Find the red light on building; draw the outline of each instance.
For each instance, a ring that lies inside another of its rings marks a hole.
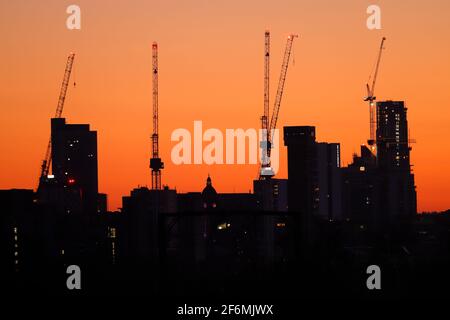
[[[69,185],[73,185],[75,183],[75,179],[71,178],[69,180],[68,178],[68,183]]]

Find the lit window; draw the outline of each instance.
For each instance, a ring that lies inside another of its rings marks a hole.
[[[114,239],[115,237],[116,239],[116,228],[112,227],[110,229],[110,238]]]
[[[228,223],[224,222],[226,223],[222,223],[217,226],[218,231],[219,230],[223,230],[231,227],[231,225],[232,224]]]

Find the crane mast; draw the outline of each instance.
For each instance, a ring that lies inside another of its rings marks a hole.
[[[261,148],[262,166],[266,166],[269,165],[268,153],[267,153],[269,137],[269,133],[268,129],[269,123],[269,100],[270,92],[269,88],[270,84],[270,31],[266,30],[265,33],[265,38],[264,61],[264,106],[263,115],[261,118],[261,126],[262,130],[261,135],[262,135]],[[264,177],[261,174],[260,178]]]
[[[268,127],[269,111],[269,97],[270,93],[269,88],[270,81],[269,83],[270,73],[270,32],[266,30],[265,35],[265,42],[264,65],[264,114],[262,120],[262,128],[267,131]]]
[[[382,54],[383,46],[386,39],[387,38],[383,37],[380,46],[379,50],[375,69],[373,77],[372,85],[366,84],[367,92],[367,97],[364,98],[364,101],[369,101],[370,124],[370,137],[368,141],[368,145],[372,146],[372,150],[374,150],[374,146],[376,141],[375,136],[375,125],[376,127],[375,110],[374,101],[376,100],[375,91],[375,87],[379,68]]]
[[[161,190],[161,170],[165,167],[159,156],[158,125],[159,116],[158,111],[158,46],[156,42],[153,42],[152,47],[152,82],[153,88],[152,92],[153,112],[152,118],[153,126],[153,132],[151,137],[152,141],[152,156],[150,160],[150,164],[152,180],[152,190]]]
[[[54,118],[61,118],[64,106],[67,90],[69,83],[73,64],[75,55],[74,53],[70,53],[67,60],[63,79],[59,97],[57,107]],[[38,189],[41,185],[49,173],[51,162],[51,156],[52,150],[51,152],[52,147],[51,136],[50,138],[47,147],[44,159],[41,166],[41,170]]]
[[[292,34],[288,36],[286,45],[279,79],[278,86],[273,108],[271,119],[268,125],[267,134],[267,146],[266,150],[267,156],[268,161],[262,163],[260,174],[260,179],[264,177],[272,177],[274,174],[270,162],[271,150],[274,132],[277,122],[281,104],[287,72],[289,64],[293,41],[299,35]]]

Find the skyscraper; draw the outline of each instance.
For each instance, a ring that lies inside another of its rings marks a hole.
[[[342,180],[340,158],[340,143],[328,143],[322,142],[316,144],[317,154],[317,168],[319,195],[318,215],[323,219],[331,220],[340,220],[342,217]]]
[[[407,118],[407,109],[402,101],[384,101],[376,103],[377,121],[376,139],[377,151],[376,156],[365,146],[361,146],[361,156],[355,155],[351,164],[342,170],[344,186],[343,200],[345,216],[353,221],[362,225],[368,225],[378,230],[388,230],[394,223],[406,220],[417,212],[415,185],[410,163],[410,151]]]
[[[382,179],[382,211],[386,218],[390,220],[397,217],[411,216],[417,212],[416,195],[414,176],[411,171],[410,158],[410,150],[408,133],[407,110],[403,101],[383,101],[377,103],[377,163],[379,175]]]
[[[97,152],[97,135],[96,131],[91,131],[88,124],[66,124],[65,118],[53,118],[51,122],[52,158],[52,178],[56,180],[57,187],[63,190],[63,204],[64,210],[68,213],[82,212],[89,215],[98,212],[98,175]]]
[[[410,171],[410,153],[408,133],[407,114],[407,109],[404,105],[404,101],[383,101],[381,102],[377,102],[377,150],[378,166],[381,168],[396,170]]]
[[[284,127],[284,143],[287,147],[288,163],[288,207],[289,211],[298,212],[307,215],[311,215],[317,206],[316,183],[317,185],[316,158],[315,127],[309,126],[294,126],[290,127]]]
[[[315,127],[309,126],[294,126],[290,127],[284,127],[284,143],[287,147],[288,169],[288,211],[292,212],[296,247],[298,257],[307,258],[309,245],[312,243],[314,234],[313,227],[313,215],[317,212],[318,202],[317,171],[317,152],[315,138]]]
[[[288,148],[288,205],[289,211],[299,212],[308,217],[317,216],[325,220],[338,220],[342,218],[342,180],[340,158],[340,144],[336,143],[316,142],[315,131],[315,127],[309,126],[296,126],[294,127],[284,127],[284,140],[285,144]]]

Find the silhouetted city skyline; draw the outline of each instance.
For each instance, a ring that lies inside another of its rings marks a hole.
[[[273,290],[290,289],[299,283],[314,296],[323,296],[323,290],[330,290],[324,297],[331,297],[335,289],[345,295],[367,295],[359,277],[354,278],[369,260],[383,266],[384,273],[399,280],[385,285],[386,296],[400,295],[406,297],[417,292],[404,283],[408,280],[396,270],[399,263],[419,272],[429,271],[420,261],[432,261],[437,271],[445,265],[434,255],[425,254],[422,247],[430,237],[437,237],[438,242],[426,245],[442,251],[439,257],[449,257],[444,233],[433,227],[423,234],[425,225],[434,219],[441,219],[445,224],[450,222],[448,214],[440,217],[417,215],[415,185],[410,163],[406,109],[403,101],[382,101],[377,103],[377,156],[364,144],[349,166],[341,167],[341,144],[316,141],[316,128],[312,126],[291,126],[283,128],[283,137],[288,153],[288,179],[267,178],[253,180],[254,192],[240,193],[221,193],[214,188],[214,176],[198,177],[206,182],[202,190],[180,193],[166,185],[162,190],[138,186],[123,196],[121,212],[108,212],[105,194],[98,193],[97,134],[86,124],[70,124],[63,118],[52,119],[52,172],[41,183],[38,191],[13,189],[0,191],[0,202],[8,214],[2,216],[3,272],[9,275],[8,288],[14,291],[30,288],[49,293],[69,293],[64,285],[64,267],[74,264],[89,275],[82,282],[86,293],[124,294],[130,290],[141,290],[140,282],[154,295],[229,294],[237,290],[251,295],[271,297]],[[259,276],[270,280],[277,273],[278,280],[265,282],[264,289],[256,282]],[[227,281],[219,284],[213,280],[220,276]],[[324,269],[315,270],[314,265],[321,263]],[[37,276],[37,272],[47,275],[44,280]],[[428,288],[424,282],[416,290]]]
[[[177,127],[190,129],[194,120],[203,120],[206,128],[259,128],[263,104],[263,75],[264,31],[267,27],[272,33],[271,50],[272,68],[270,97],[274,98],[286,37],[291,31],[301,36],[295,40],[278,127],[300,125],[316,125],[318,141],[341,142],[341,159],[344,166],[352,162],[352,155],[369,136],[367,104],[363,100],[382,37],[387,37],[376,88],[377,100],[397,99],[407,101],[411,136],[418,141],[411,160],[415,166],[419,211],[444,211],[450,206],[447,200],[449,172],[430,163],[430,159],[440,156],[443,163],[449,163],[449,154],[442,148],[448,135],[449,99],[445,93],[449,66],[446,62],[450,47],[437,40],[448,38],[448,30],[439,23],[445,20],[446,6],[416,3],[413,10],[401,10],[396,3],[383,3],[382,29],[369,30],[366,25],[367,6],[354,3],[278,3],[272,2],[262,6],[253,0],[238,5],[235,1],[223,3],[185,4],[180,7],[167,3],[156,5],[151,1],[131,6],[121,3],[105,8],[90,2],[79,6],[86,17],[102,17],[83,19],[80,30],[67,30],[67,6],[55,3],[29,5],[11,2],[2,7],[4,25],[18,26],[4,34],[8,50],[1,52],[4,67],[0,80],[5,94],[0,97],[3,108],[1,123],[4,152],[0,188],[36,188],[36,179],[50,133],[48,120],[54,113],[60,87],[63,69],[69,52],[75,51],[76,57],[63,116],[73,123],[88,123],[99,132],[99,182],[101,192],[108,193],[110,209],[121,207],[121,196],[135,185],[151,185],[148,164],[150,149],[152,90],[151,44],[155,40],[159,43],[160,91],[160,120],[161,158],[166,160],[165,183],[185,192],[202,188],[203,181],[196,176],[206,176],[208,172],[215,177],[217,190],[245,192],[253,187],[251,179],[240,179],[253,174],[257,166],[227,167],[182,167],[170,163],[170,135]],[[281,163],[285,164],[277,177],[287,178],[286,153],[282,152]],[[430,12],[418,24],[417,12]],[[17,149],[28,150],[26,164]],[[149,19],[148,14],[157,10],[156,19]],[[225,11],[234,19],[222,18]],[[175,33],[184,41],[173,39]],[[243,14],[235,16],[237,10]]]
[[[71,4],[31,1],[0,3],[5,47],[1,52],[0,139],[2,150],[0,189],[0,271],[4,279],[1,287],[8,297],[145,295],[150,302],[168,301],[174,308],[163,310],[170,315],[182,318],[224,315],[244,317],[256,312],[288,319],[277,301],[289,302],[300,316],[299,298],[317,298],[323,306],[325,300],[354,299],[447,298],[450,284],[450,218],[448,152],[445,141],[450,133],[450,96],[447,92],[450,46],[446,41],[450,31],[444,24],[450,4],[430,2],[356,4],[349,2],[242,1],[138,2],[115,1],[113,5],[90,1]]]

